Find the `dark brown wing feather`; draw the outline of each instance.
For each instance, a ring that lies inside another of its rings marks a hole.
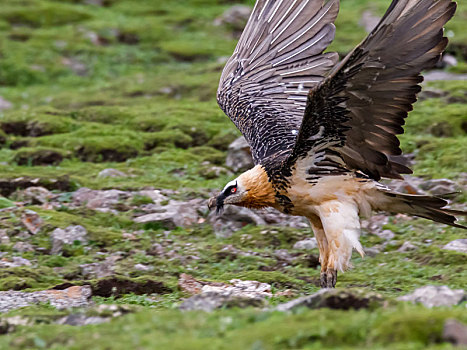
[[[300,126],[305,108],[308,91],[324,80],[323,76],[337,63],[337,55],[333,53],[321,54],[334,37],[335,29],[333,23],[338,11],[338,0],[258,0],[244,31],[234,52],[224,68],[220,81],[217,98],[220,106],[242,133],[250,145],[255,162],[259,163],[264,159],[279,152],[291,152]]]
[[[420,75],[421,71],[432,67],[438,60],[447,43],[447,39],[443,37],[443,26],[453,15],[457,5],[450,0],[393,0],[392,4],[378,25],[361,44],[348,54],[340,64],[334,68],[327,79],[314,91],[309,94],[306,111],[291,161],[316,153],[316,149],[328,149],[339,153],[347,168],[358,170],[377,180],[382,177],[393,178],[400,178],[400,174],[412,172],[408,167],[387,158],[401,153],[397,134],[403,133],[404,120],[416,99],[416,95],[421,89],[419,84],[424,80]]]

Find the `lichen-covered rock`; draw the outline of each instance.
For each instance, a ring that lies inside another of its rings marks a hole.
[[[53,231],[51,235],[51,241],[52,245],[51,254],[58,254],[62,252],[64,245],[68,245],[73,244],[76,240],[83,244],[87,243],[87,231],[83,226],[79,225],[72,225],[62,229],[58,228]]]
[[[333,309],[344,309],[342,310],[367,308],[382,304],[384,300],[380,294],[356,289],[344,290],[346,289],[322,289],[316,293],[308,296],[301,297],[279,305],[272,310],[281,311],[290,311],[301,307],[305,307],[313,309],[321,308],[325,307]]]
[[[78,307],[88,306],[90,302],[91,292],[91,288],[88,286],[73,286],[64,290],[49,290],[34,292],[5,291],[0,293],[0,312],[6,312],[15,309],[39,303],[48,303],[58,309],[64,309]]]
[[[465,253],[467,254],[467,239],[458,239],[447,243],[444,247],[443,245],[443,249],[448,250],[450,250]]]
[[[448,306],[456,305],[463,301],[466,296],[465,291],[461,289],[453,290],[446,286],[425,286],[414,290],[413,293],[403,296],[399,297],[398,300],[403,301],[409,301],[415,303],[421,303],[427,307]]]

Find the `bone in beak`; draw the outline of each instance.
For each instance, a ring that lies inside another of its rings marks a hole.
[[[217,197],[215,196],[213,197],[211,197],[208,201],[208,209],[211,210],[216,207],[217,199]]]

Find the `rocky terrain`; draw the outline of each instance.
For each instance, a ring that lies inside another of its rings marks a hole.
[[[215,93],[220,72],[244,25],[254,1],[240,3],[223,0],[146,1],[116,0],[5,0],[0,15],[0,349],[334,349],[368,348],[389,349],[445,349],[467,346],[467,239],[465,231],[406,216],[378,213],[364,220],[362,240],[367,257],[353,256],[354,269],[340,275],[336,290],[319,290],[319,253],[307,222],[303,218],[287,216],[272,210],[253,211],[229,206],[220,217],[209,212],[205,201],[228,181],[253,164],[245,141],[216,105]],[[403,192],[449,196],[452,208],[466,209],[467,160],[467,7],[460,2],[458,12],[445,31],[451,42],[437,70],[429,72],[417,104],[409,116],[401,144],[414,169],[414,175],[387,184]],[[342,0],[336,40],[330,49],[346,54],[371,29],[390,1]]]

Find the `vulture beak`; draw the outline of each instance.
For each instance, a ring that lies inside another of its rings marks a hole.
[[[212,210],[215,206],[216,208],[216,214],[219,215],[222,213],[224,205],[224,201],[225,197],[220,194],[219,196],[215,196],[210,198],[208,201],[208,206],[209,210]]]
[[[208,200],[208,209],[211,210],[216,206],[217,198],[216,196],[212,197]]]

